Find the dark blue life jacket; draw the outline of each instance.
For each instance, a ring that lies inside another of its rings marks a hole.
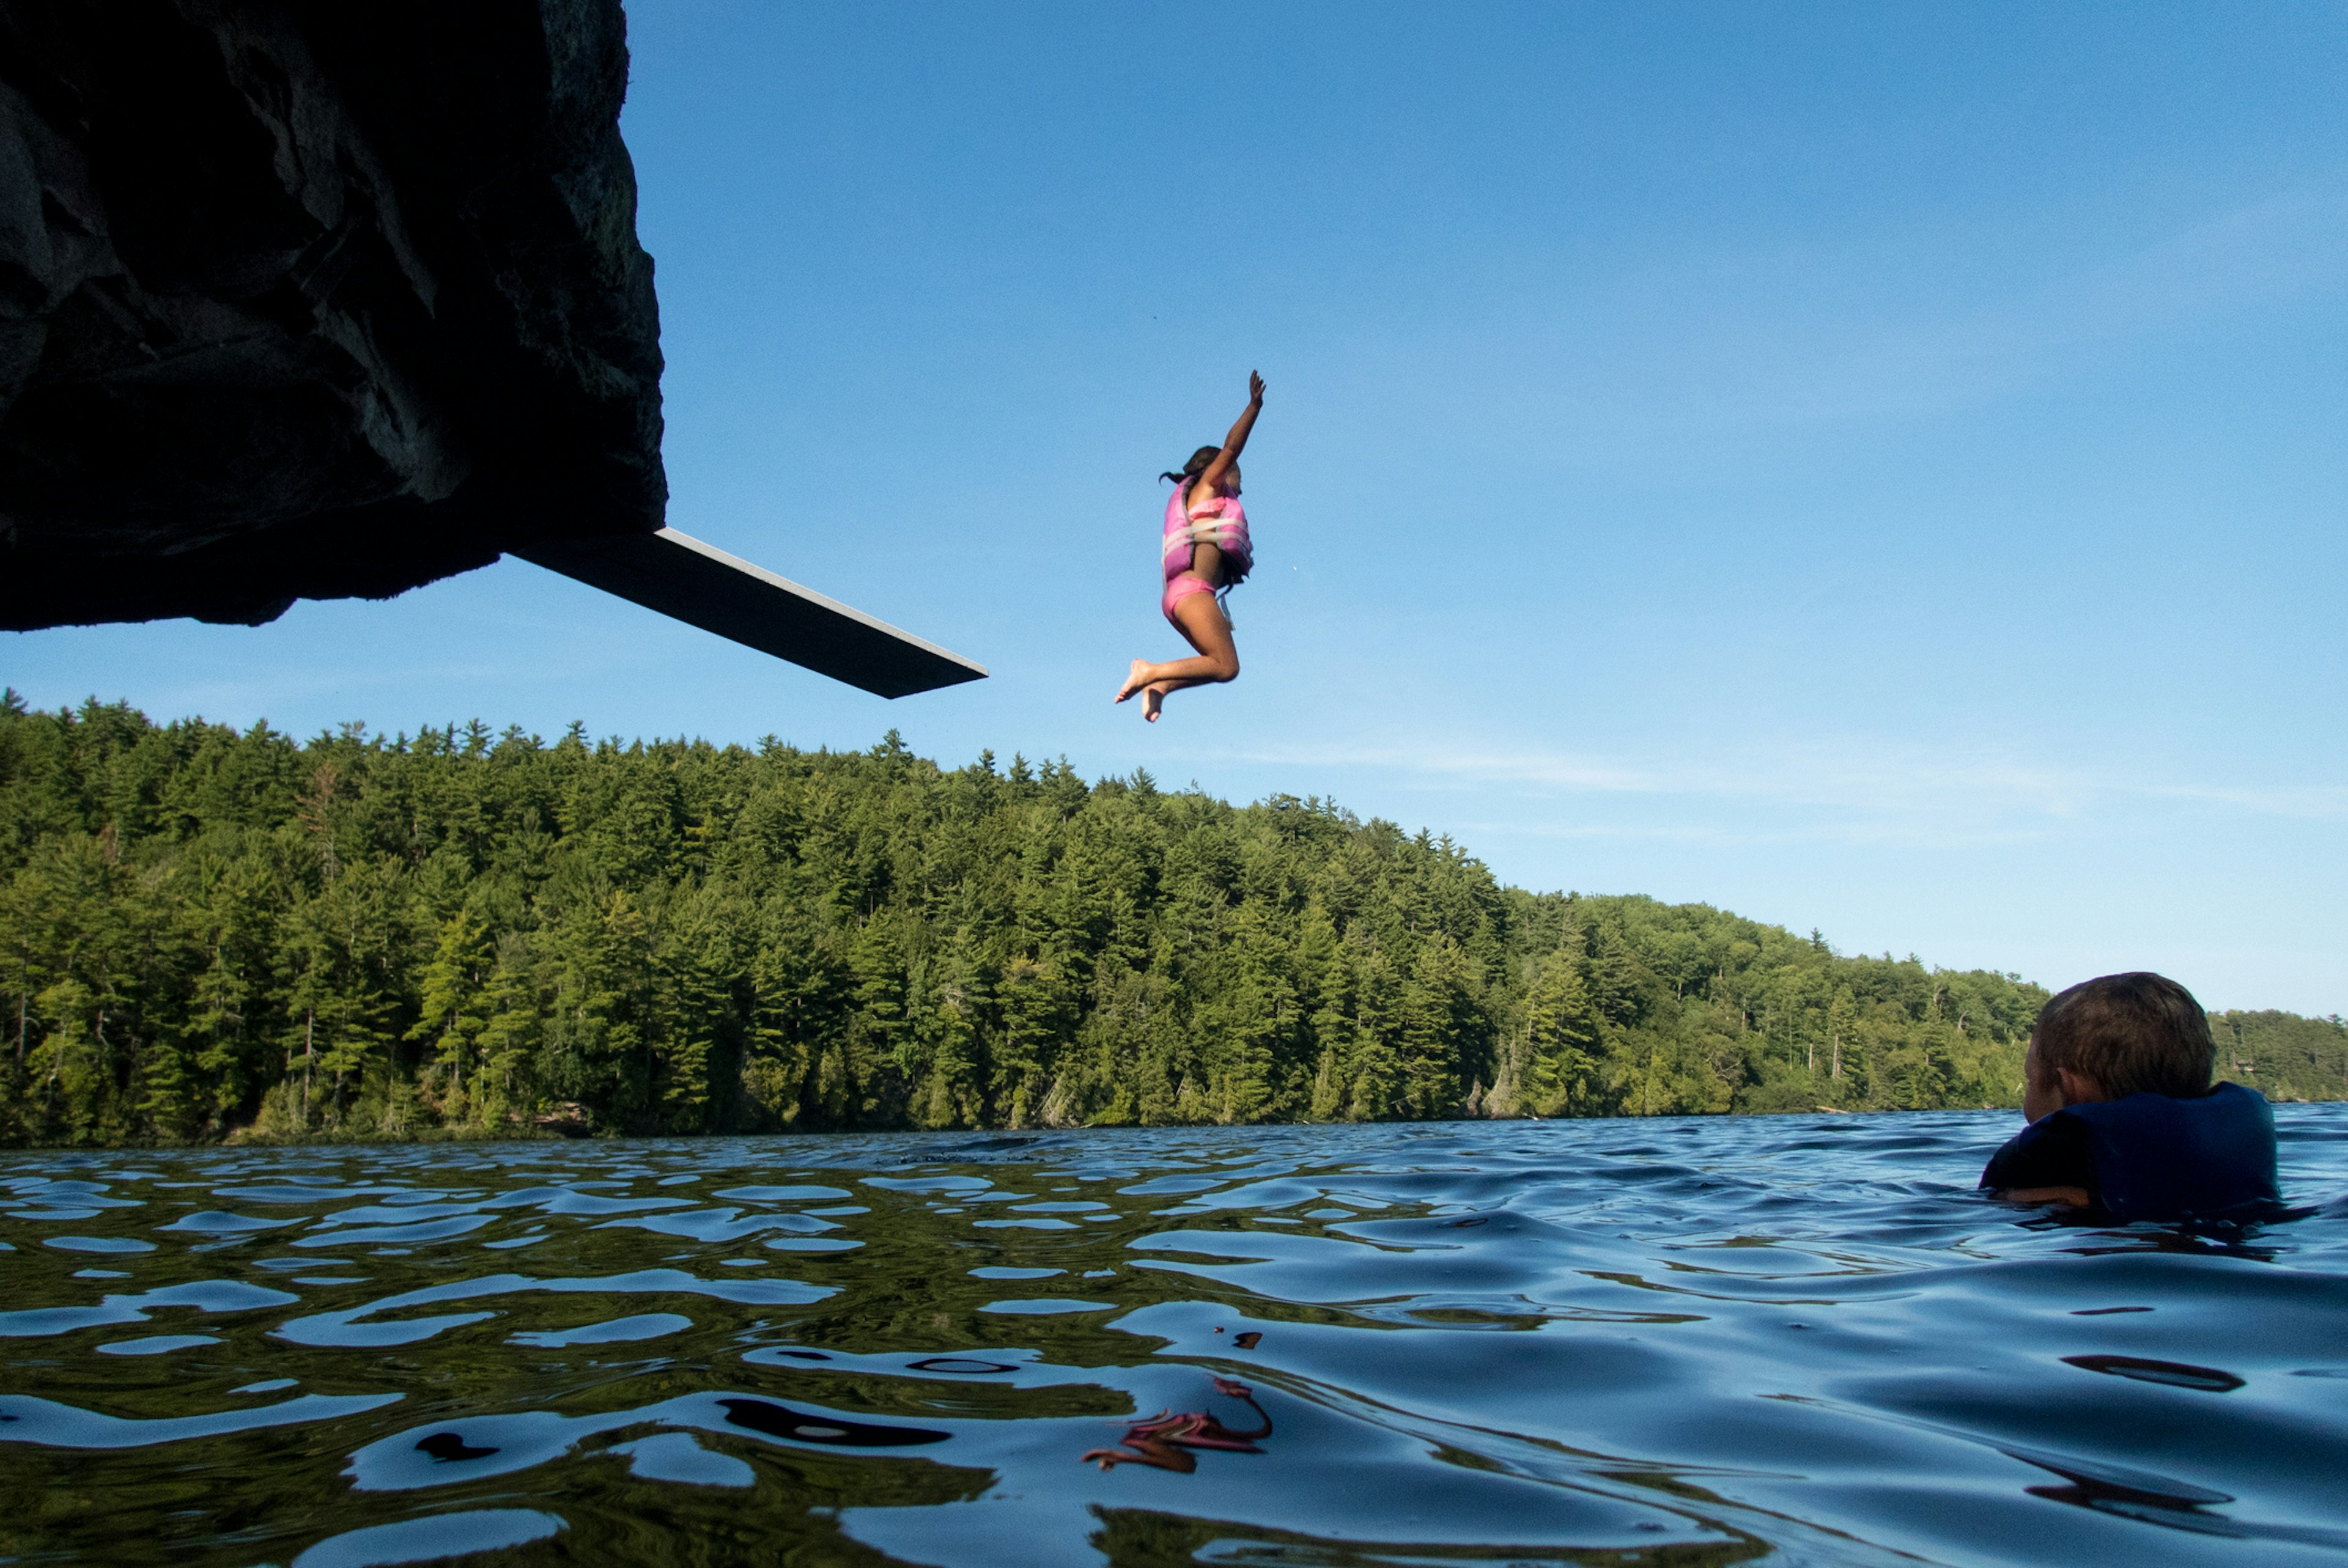
[[[1982,1173],[1981,1186],[1998,1189],[2078,1186],[2086,1189],[2114,1223],[2246,1214],[2279,1202],[2272,1111],[2260,1092],[2234,1084],[2221,1082],[2198,1097],[2178,1098],[2146,1092],[2110,1102],[2065,1107],[2032,1123],[1996,1152]]]

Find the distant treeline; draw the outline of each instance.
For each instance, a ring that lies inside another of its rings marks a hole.
[[[1062,763],[941,769],[890,738],[868,753],[560,740],[469,725],[387,740],[351,728],[310,741],[189,721],[159,727],[124,705],[34,714],[12,692],[0,702],[0,954],[10,1036],[0,1060],[0,1142],[102,1143],[214,1139],[243,1129],[277,1137],[975,1127],[2014,1105],[2027,1027],[2046,993],[2015,976],[1856,956],[1702,906],[1507,888],[1455,844],[1288,796],[1241,808],[1136,776],[1089,784]],[[2223,1070],[2283,1098],[2348,1092],[2348,1034],[2339,1022],[2261,1011],[2219,1019]]]

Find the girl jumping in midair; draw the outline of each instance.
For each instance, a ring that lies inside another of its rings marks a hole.
[[[1179,472],[1159,476],[1176,483],[1167,508],[1162,541],[1162,611],[1199,655],[1158,664],[1136,658],[1114,701],[1122,703],[1138,692],[1143,693],[1145,719],[1156,723],[1166,694],[1190,686],[1231,682],[1240,671],[1231,623],[1217,597],[1242,580],[1253,566],[1247,519],[1240,502],[1241,475],[1238,460],[1262,409],[1264,384],[1259,374],[1250,374],[1250,401],[1220,447],[1201,446]]]

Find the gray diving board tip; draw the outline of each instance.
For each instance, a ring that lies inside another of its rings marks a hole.
[[[513,552],[536,564],[656,611],[883,697],[894,698],[987,677],[986,668],[675,529],[544,545]]]

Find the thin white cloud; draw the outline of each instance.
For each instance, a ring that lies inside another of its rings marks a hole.
[[[2337,820],[2348,817],[2348,786],[2319,785],[2233,786],[2140,784],[2114,786],[2118,791],[2150,797],[2203,801],[2267,815],[2310,820]]]
[[[1735,763],[1478,748],[1433,739],[1412,743],[1293,744],[1220,752],[1216,759],[1321,775],[1346,769],[1387,774],[1417,787],[1549,799],[1578,805],[1575,821],[1488,825],[1488,830],[1562,837],[1658,839],[1748,844],[1827,841],[1934,847],[2030,842],[2083,833],[2137,831],[2160,805],[2323,823],[2348,820],[2348,786],[2147,781],[2011,759],[1952,760],[1947,753],[1854,741],[1829,745],[1729,745]]]
[[[2132,247],[2057,259],[1962,225],[1787,242],[1774,250],[1674,258],[1533,294],[1513,292],[1473,317],[1367,344],[1380,361],[1444,365],[1494,393],[1467,410],[1444,403],[1445,376],[1410,377],[1386,395],[1403,401],[1366,425],[1439,432],[1444,452],[1516,456],[1535,450],[1576,469],[1654,468],[1711,476],[1706,459],[1745,461],[1790,435],[1877,422],[1939,418],[2032,393],[2126,343],[2302,298],[2348,284],[2348,191],[2337,183],[2303,187],[2211,212]]]

